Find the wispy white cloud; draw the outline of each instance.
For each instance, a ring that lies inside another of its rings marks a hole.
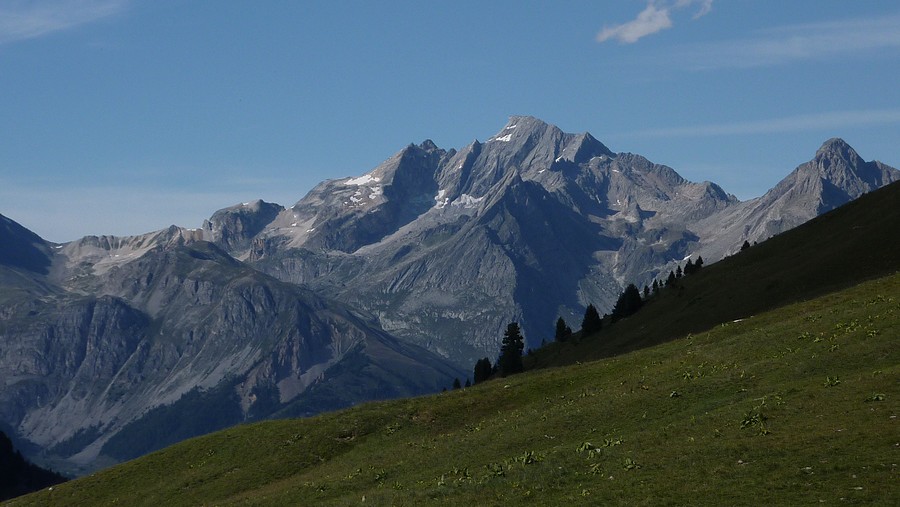
[[[638,15],[636,19],[626,23],[611,27],[605,27],[597,36],[597,42],[603,42],[614,38],[623,43],[633,43],[643,37],[671,27],[672,23],[669,14],[669,9],[665,8],[660,9],[651,3]]]
[[[683,46],[666,55],[666,60],[695,69],[748,68],[785,64],[806,60],[816,60],[874,50],[892,50],[896,52],[900,47],[900,13],[878,17],[845,19],[815,23],[784,26],[757,32],[753,37],[738,40],[722,41]]]
[[[628,44],[633,43],[644,37],[672,27],[671,11],[681,9],[697,4],[701,7],[694,16],[694,20],[711,12],[713,0],[678,0],[674,3],[650,0],[644,10],[640,12],[634,20],[621,24],[603,28],[597,35],[597,41],[601,43],[611,39],[616,39],[621,43]]]
[[[636,137],[700,137],[778,133],[823,130],[857,127],[870,127],[894,124],[900,124],[900,109],[886,109],[884,110],[857,110],[835,111],[760,120],[644,130],[631,133]]]
[[[127,5],[127,0],[51,0],[38,2],[18,0],[4,0],[0,5],[0,44],[35,38],[95,21],[122,12]]]
[[[694,14],[693,19],[697,19],[709,13],[712,9],[712,5],[714,0],[679,0],[676,5],[676,6],[681,8],[689,6],[693,4],[699,4],[700,7],[698,11]]]

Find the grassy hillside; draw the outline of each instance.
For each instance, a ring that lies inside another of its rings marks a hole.
[[[307,419],[274,421],[248,425],[193,439],[112,469],[12,501],[10,505],[443,505],[572,504],[687,505],[900,503],[897,466],[900,383],[900,273],[835,293],[716,327],[709,331],[596,362],[536,371],[430,397],[375,403]]]
[[[792,230],[768,240],[738,254],[703,268],[700,272],[679,280],[676,287],[665,289],[634,316],[619,322],[584,340],[561,344],[553,343],[537,352],[525,365],[530,368],[553,366],[612,356],[708,329],[720,323],[747,317],[788,304],[808,299],[852,286],[864,280],[885,276],[900,271],[900,192],[900,182],[875,191]],[[547,333],[551,335],[553,322],[547,322]],[[569,323],[577,328],[581,322]],[[600,308],[600,312],[612,310]]]

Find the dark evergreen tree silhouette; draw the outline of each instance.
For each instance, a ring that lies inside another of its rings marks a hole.
[[[500,357],[498,360],[500,376],[504,377],[523,371],[522,356],[524,348],[524,340],[518,323],[512,322],[508,326],[503,338]]]
[[[0,430],[0,502],[63,482],[67,479],[54,472],[43,469],[27,461],[18,450],[14,449],[11,439]]]
[[[633,314],[639,310],[643,304],[639,291],[634,284],[629,284],[619,297],[614,307],[612,314],[612,320],[615,321]]]
[[[582,337],[598,332],[602,327],[602,319],[593,304],[589,304],[584,315],[581,328]]]
[[[482,358],[477,361],[474,367],[474,373],[473,380],[475,384],[477,384],[486,380],[492,375],[493,368],[489,359],[487,358]]]
[[[676,279],[679,278],[681,278],[683,276],[683,272],[681,266],[679,265],[678,264],[675,271],[675,275]]]
[[[698,256],[698,259],[696,263],[695,264],[695,271],[699,271],[703,266],[703,261],[702,256]]]
[[[472,384],[469,378],[467,378],[465,383],[464,386],[466,388],[471,387]]]
[[[453,382],[452,387],[454,390],[459,389],[462,387],[459,378],[455,378]]]
[[[667,279],[665,283],[666,286],[670,286],[673,285],[676,280],[676,276],[674,272],[670,271],[670,272]]]
[[[652,284],[652,290],[654,295],[656,295],[659,291],[659,289],[660,285],[658,281],[654,279],[653,283]]]
[[[751,246],[749,242],[745,240],[743,244],[742,245],[740,250],[743,251],[750,248]]]
[[[645,300],[649,299],[650,295],[650,289],[646,284],[643,289],[643,297]]]
[[[556,323],[555,332],[555,340],[562,342],[567,340],[572,334],[572,329],[568,326],[563,318],[559,317]]]
[[[692,260],[692,259],[689,258],[684,268],[683,273],[685,275],[690,275],[694,273],[696,268]]]

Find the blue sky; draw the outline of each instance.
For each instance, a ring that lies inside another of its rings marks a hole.
[[[195,228],[217,209],[256,197],[290,206],[322,179],[362,174],[408,144],[430,138],[443,148],[459,148],[495,134],[513,114],[534,115],[569,132],[589,131],[616,152],[631,151],[672,167],[689,180],[712,180],[744,200],[762,194],[833,136],[843,137],[864,157],[900,167],[900,5],[882,1],[687,0],[375,2],[124,0],[3,0],[0,4],[0,212],[52,241],[67,241],[89,234],[138,234],[175,224]]]

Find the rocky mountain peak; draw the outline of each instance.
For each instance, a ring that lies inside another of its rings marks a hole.
[[[254,201],[241,203],[215,212],[209,219],[205,221],[202,227],[204,238],[221,245],[231,251],[239,251],[249,248],[253,237],[258,234],[285,209],[281,206],[258,199]]]
[[[430,139],[426,139],[426,140],[422,142],[419,146],[419,148],[429,152],[439,150],[438,146]]]
[[[842,139],[838,138],[831,138],[824,143],[817,151],[814,159],[814,162],[826,169],[838,165],[851,170],[857,169],[866,163],[851,146]]]
[[[566,133],[557,127],[530,116],[512,116],[506,125],[495,135],[487,140],[487,144],[497,156],[500,165],[512,167],[527,171],[540,171],[562,161],[578,164],[588,162],[594,157],[616,157],[613,152],[589,133],[576,134]]]
[[[823,153],[847,153],[851,152],[855,154],[855,151],[844,139],[835,137],[836,138],[831,138],[825,141],[817,151],[817,155]]]
[[[810,162],[801,166],[797,169],[811,177],[821,178],[834,187],[847,194],[840,204],[897,179],[900,172],[876,161],[866,162],[850,145],[840,138],[833,138],[828,140],[820,147],[815,156]]]
[[[588,162],[591,158],[605,156],[614,158],[615,154],[601,142],[595,138],[590,133],[586,132],[575,136],[572,142],[568,143],[563,150],[561,156],[565,159],[575,163],[581,163]]]
[[[743,224],[723,230],[714,230],[716,238],[707,244],[704,258],[711,259],[730,253],[728,249],[744,241],[764,240],[807,221],[885,185],[900,179],[900,171],[875,161],[867,162],[843,139],[833,138],[824,142],[811,160],[800,165],[763,196],[741,203],[715,219],[717,229],[721,223]]]
[[[504,128],[504,130],[514,126],[518,126],[525,130],[541,130],[549,128],[558,129],[553,125],[549,124],[538,118],[528,115],[511,115],[507,123]]]
[[[521,116],[513,115],[500,131],[487,141],[494,141],[509,142],[518,139],[524,139],[537,137],[556,136],[562,136],[563,132],[557,127],[532,116]]]

